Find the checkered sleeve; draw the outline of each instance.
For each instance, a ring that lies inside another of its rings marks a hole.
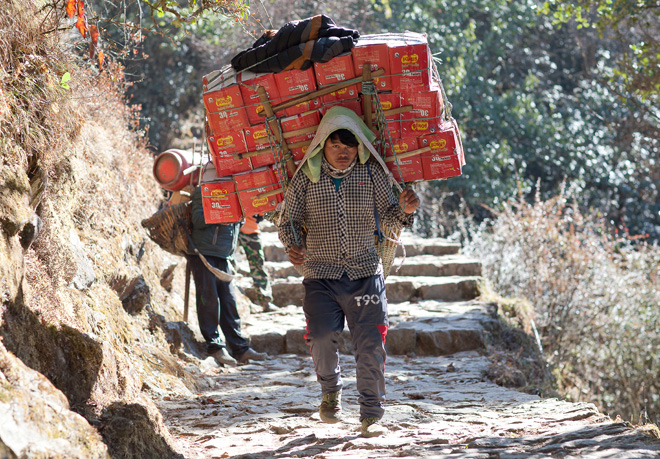
[[[303,174],[297,174],[290,183],[287,189],[285,197],[285,211],[278,229],[278,235],[287,253],[292,246],[302,242],[302,237],[303,224],[305,216],[305,201],[306,189],[309,183],[309,179]]]
[[[371,162],[372,166],[375,198],[378,211],[382,224],[392,228],[398,229],[402,227],[411,227],[414,221],[414,213],[408,214],[403,212],[389,182],[387,176],[379,164]]]

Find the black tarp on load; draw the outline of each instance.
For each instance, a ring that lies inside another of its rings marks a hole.
[[[359,38],[359,31],[337,27],[332,19],[324,15],[318,15],[313,17],[287,23],[271,38],[265,35],[256,41],[252,47],[237,54],[231,61],[232,67],[237,71],[248,69],[256,73],[278,73],[282,71],[294,69],[305,70],[311,67],[314,62],[327,62],[337,55],[350,50],[354,47],[354,41]]]

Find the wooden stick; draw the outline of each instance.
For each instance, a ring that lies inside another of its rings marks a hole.
[[[404,106],[397,108],[383,111],[383,112],[386,117],[388,116],[405,113],[412,111],[413,107],[412,105],[406,105],[408,106]]]
[[[420,149],[407,152],[400,154],[395,155],[397,156],[391,156],[384,158],[385,162],[393,162],[396,160],[400,160],[409,157],[424,153],[431,151],[431,147],[427,146]]]
[[[278,188],[276,189],[259,194],[254,197],[253,200],[256,199],[267,197],[278,194],[283,193],[283,189],[282,188]]]
[[[311,144],[312,140],[305,140],[307,141],[303,141],[291,144],[290,147],[292,149],[301,147],[308,146]]]
[[[318,125],[283,133],[283,138],[288,139],[295,136],[316,132]],[[272,148],[266,148],[261,150],[244,153],[237,153],[233,155],[233,159],[240,159],[253,157],[272,152]],[[385,117],[389,116],[404,113],[411,111],[413,107],[412,104],[394,109],[386,110],[383,112]],[[312,141],[305,141],[290,145],[289,144],[289,149],[296,148],[302,146],[309,145]],[[365,117],[363,114],[362,118],[364,121]]]
[[[244,153],[239,153],[233,154],[233,159],[241,159],[248,158],[265,154],[270,153],[272,154],[273,152],[272,148],[265,148],[265,149]]]
[[[184,304],[183,319],[184,322],[188,322],[189,302],[190,287],[191,275],[192,267],[188,261],[186,261],[185,276]]]
[[[293,131],[285,132],[283,135],[285,139],[289,139],[289,138],[297,136],[314,132],[316,132],[318,125],[313,126],[299,129]]]
[[[287,156],[289,150],[288,146],[285,140],[281,138],[279,128],[276,120],[272,119],[269,123],[270,128],[277,142],[281,144],[283,156]],[[260,86],[257,89],[258,94],[262,103],[267,116],[271,118],[275,117],[273,108],[270,103],[268,96],[264,87]],[[293,159],[294,158],[289,158],[286,162],[289,172],[292,176],[296,168]]]
[[[363,77],[357,77],[343,82],[328,86],[310,93],[301,95],[295,98],[277,105],[271,107],[274,112],[275,112],[309,101],[317,97],[331,93],[355,84],[363,82]],[[371,73],[371,77],[378,77],[384,74],[385,70],[383,69],[379,69]]]
[[[373,127],[372,112],[372,98],[371,94],[363,94],[362,99],[363,110],[365,123],[370,130]],[[372,81],[371,70],[371,65],[368,61],[363,64],[363,69],[362,78],[363,82]]]
[[[237,153],[232,155],[233,159],[240,159],[263,155],[264,154],[271,153],[274,151],[270,148],[264,148],[266,149],[243,153]],[[311,140],[307,140],[298,142],[288,145],[289,150],[296,148],[307,146],[311,144]]]

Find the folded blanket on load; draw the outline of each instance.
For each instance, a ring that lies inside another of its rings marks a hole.
[[[324,15],[318,15],[313,17],[287,23],[274,35],[265,34],[254,43],[252,47],[237,54],[231,61],[232,67],[237,71],[248,69],[253,72],[260,73],[278,73],[282,71],[294,69],[305,70],[311,67],[314,62],[327,62],[336,56],[353,48],[356,41],[359,37],[359,31],[337,27],[332,19]]]

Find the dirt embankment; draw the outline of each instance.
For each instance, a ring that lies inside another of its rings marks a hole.
[[[34,456],[44,452],[48,457],[177,457],[157,408],[142,392],[145,387],[194,392],[196,383],[176,358],[183,345],[188,347],[185,360],[197,352],[189,327],[179,323],[182,281],[175,266],[183,261],[160,250],[147,237],[139,222],[156,211],[162,194],[151,176],[152,156],[137,133],[130,130],[130,114],[120,96],[121,90],[113,80],[122,70],[109,65],[104,72],[89,69],[65,53],[69,48],[54,34],[42,34],[50,25],[39,16],[37,5],[23,1],[21,6],[7,6],[0,15],[0,181],[0,419],[0,455],[4,457]],[[70,72],[69,90],[60,84],[63,73]]]

